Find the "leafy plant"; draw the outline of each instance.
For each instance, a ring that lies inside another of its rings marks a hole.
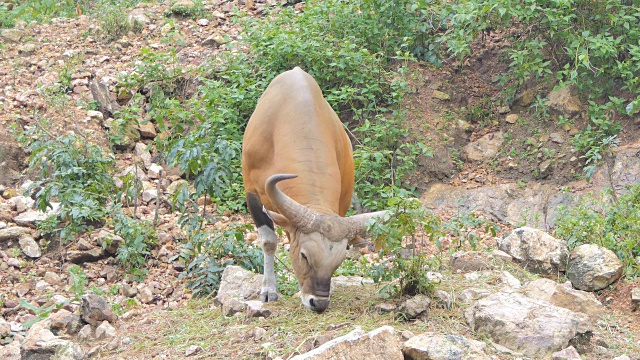
[[[70,288],[72,292],[73,292],[75,296],[75,300],[80,300],[85,292],[85,287],[88,283],[86,276],[81,267],[77,265],[72,265],[74,266],[69,267],[68,271],[71,279],[71,284]]]
[[[419,254],[417,249],[419,244],[417,237],[420,233],[420,243],[424,241],[425,236],[430,241],[435,241],[441,233],[440,224],[440,219],[427,211],[417,199],[393,197],[389,201],[387,206],[390,211],[383,219],[373,220],[369,223],[368,232],[381,254],[391,254],[393,259],[389,265],[381,264],[372,266],[368,274],[376,281],[389,281],[395,278],[399,278],[399,284],[396,293],[410,295],[431,293],[434,289],[433,285],[424,275],[425,270],[434,264],[423,254]]]
[[[194,294],[204,295],[217,293],[222,272],[227,265],[236,264],[246,269],[261,273],[263,260],[261,249],[247,243],[244,238],[245,231],[253,229],[253,225],[241,224],[231,224],[224,230],[212,233],[203,231],[194,232],[188,242],[180,246],[180,254],[176,257],[186,265],[185,271],[180,274],[179,278],[186,281],[187,286],[193,289]]]
[[[623,194],[618,196],[613,190],[606,190],[598,196],[594,195],[586,197],[581,197],[577,205],[571,207],[565,206],[560,206],[554,232],[555,236],[565,240],[570,248],[583,244],[593,243],[611,250],[620,258],[624,265],[624,270],[627,277],[633,278],[640,275],[640,265],[637,260],[640,253],[640,185],[634,185],[626,188]]]

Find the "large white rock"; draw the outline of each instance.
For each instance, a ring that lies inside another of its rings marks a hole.
[[[541,278],[528,283],[521,289],[521,293],[529,297],[549,302],[554,305],[578,312],[588,315],[593,324],[598,320],[603,313],[603,306],[592,293],[574,289],[569,281],[561,284],[549,279]]]
[[[623,264],[613,252],[607,249],[594,244],[585,244],[577,247],[571,252],[567,269],[567,276],[575,288],[586,291],[597,291],[605,288],[620,278],[623,270]]]
[[[579,335],[587,332],[592,329],[589,319],[585,314],[575,312],[556,306],[544,301],[529,298],[519,293],[508,293],[498,292],[478,301],[465,311],[466,320],[473,331],[486,335],[494,342],[515,352],[534,357],[545,357],[568,346],[569,341]]]
[[[459,335],[446,335],[434,333],[424,333],[413,337],[404,343],[403,347],[403,351],[405,358],[413,360],[440,360],[463,359],[475,359],[473,360],[492,359],[483,352],[487,345],[482,342],[468,339]]]
[[[223,273],[218,291],[218,294],[225,294],[243,300],[249,300],[258,299],[262,287],[263,275],[254,273],[239,266],[231,265],[226,267]]]
[[[404,360],[400,342],[393,328],[389,326],[384,326],[365,334],[360,327],[345,335],[332,340],[309,352],[293,357],[292,360],[305,360],[309,359],[318,360],[356,359],[379,360]]]
[[[566,263],[568,255],[568,250],[566,243],[553,237],[545,232],[537,229],[526,227],[521,227],[513,231],[503,239],[497,238],[499,249],[512,256],[514,260],[518,262],[529,271],[542,274],[557,274],[566,270]]]

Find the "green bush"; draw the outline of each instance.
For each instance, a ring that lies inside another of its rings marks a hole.
[[[255,272],[262,273],[262,267],[263,261],[261,248],[257,247],[246,242],[244,238],[244,232],[253,229],[253,225],[241,224],[231,224],[223,231],[212,233],[204,231],[194,232],[190,240],[180,246],[181,251],[177,258],[186,265],[185,271],[180,274],[179,279],[186,281],[187,286],[193,289],[195,295],[216,294],[223,270],[227,265],[234,264]]]
[[[597,2],[580,0],[570,1],[552,1],[474,0],[443,3],[443,11],[446,15],[445,30],[438,39],[451,56],[460,59],[471,55],[471,41],[491,31],[504,31],[512,45],[504,50],[510,61],[509,72],[502,77],[501,83],[508,86],[506,93],[511,100],[519,87],[532,81],[547,84],[558,82],[562,85],[573,84],[589,104],[589,125],[578,135],[576,140],[587,164],[585,170],[589,177],[603,152],[609,149],[620,130],[620,125],[615,122],[613,112],[602,112],[601,106],[608,101],[618,102],[614,110],[622,116],[636,112],[640,97],[640,29],[637,25],[640,19],[636,3],[619,0],[609,0]]]
[[[611,250],[620,258],[624,265],[624,274],[631,279],[640,275],[640,207],[640,185],[635,185],[626,188],[623,195],[617,196],[609,189],[598,196],[581,197],[579,203],[575,206],[570,207],[564,206],[559,209],[554,232],[556,237],[566,240],[569,247],[573,248],[579,245],[593,243]]]

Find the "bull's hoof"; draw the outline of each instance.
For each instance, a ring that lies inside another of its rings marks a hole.
[[[278,300],[278,293],[272,290],[263,290],[260,295],[260,300],[263,302],[274,302]]]

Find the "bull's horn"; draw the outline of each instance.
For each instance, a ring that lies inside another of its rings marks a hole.
[[[299,175],[291,174],[276,174],[269,177],[265,184],[267,194],[271,201],[283,216],[284,216],[295,226],[304,232],[314,231],[314,223],[317,223],[318,214],[292,199],[277,188],[276,184],[281,181],[295,178]]]
[[[377,218],[383,219],[390,211],[377,211],[379,212],[374,212],[355,215],[344,219],[348,223],[349,233],[350,238],[356,235],[364,235],[366,231],[367,227],[367,222],[372,219]]]

